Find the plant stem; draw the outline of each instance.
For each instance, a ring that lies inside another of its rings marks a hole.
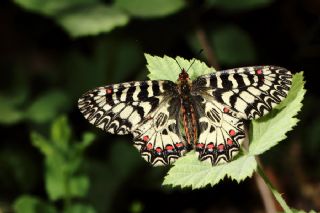
[[[209,64],[215,68],[217,70],[221,69],[218,63],[214,52],[212,48],[211,47],[206,34],[203,28],[199,26],[198,25],[195,31],[197,37],[199,41],[200,45],[204,51],[204,53],[207,59]]]
[[[290,208],[286,205],[285,201],[282,199],[280,194],[272,187],[271,183],[268,179],[264,174],[260,166],[259,167],[260,162],[257,156],[258,166],[258,172],[260,176],[256,175],[255,178],[258,189],[264,203],[265,209],[267,213],[275,213],[276,211],[275,205],[274,205],[272,196],[270,192],[267,187],[268,186],[273,194],[284,210],[291,212]],[[219,70],[220,68],[219,64],[212,48],[211,47],[209,42],[205,31],[201,26],[202,25],[198,24],[197,25],[195,32],[200,44],[204,51],[204,53],[210,65],[212,65],[215,69]],[[277,199],[280,196],[281,201]],[[248,143],[246,148],[248,149]]]
[[[258,173],[263,180],[264,182],[268,187],[280,205],[286,213],[291,213],[292,211],[286,203],[284,199],[283,199],[281,195],[274,187],[268,178],[263,171],[263,170],[259,164],[258,162],[257,171]]]
[[[257,187],[260,193],[260,195],[262,199],[265,209],[267,213],[273,213],[277,212],[274,204],[274,200],[272,196],[271,192],[268,188],[261,176],[260,176],[256,173],[254,177]]]

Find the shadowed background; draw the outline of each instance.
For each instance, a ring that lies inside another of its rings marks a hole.
[[[144,53],[155,55],[181,56],[188,59],[198,57],[209,65],[222,69],[253,65],[276,65],[285,67],[295,73],[303,70],[305,74],[307,94],[304,100],[304,107],[298,117],[301,120],[286,140],[262,156],[262,162],[268,175],[291,207],[305,210],[320,209],[320,140],[318,134],[320,130],[319,95],[320,88],[317,76],[320,57],[320,2],[316,0],[299,1],[295,0],[206,0],[200,1],[184,0],[116,0],[112,1],[94,0],[22,0],[0,2],[0,127],[1,131],[0,154],[0,212],[174,212],[265,212],[254,178],[238,184],[227,179],[213,188],[208,187],[200,190],[174,189],[160,186],[168,168],[153,168],[144,162],[132,145],[131,136],[119,136],[108,134],[90,125],[77,110],[77,99],[87,90],[112,83],[146,79],[147,73]],[[202,54],[198,56],[199,49],[204,49]]]

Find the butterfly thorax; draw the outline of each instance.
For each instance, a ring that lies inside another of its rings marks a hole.
[[[180,101],[181,103],[181,109],[180,109],[184,133],[184,136],[189,146],[192,146],[192,144],[196,143],[197,137],[197,125],[195,112],[194,107],[192,101],[191,92],[192,82],[189,77],[188,73],[183,69],[182,69],[177,82],[178,89]]]

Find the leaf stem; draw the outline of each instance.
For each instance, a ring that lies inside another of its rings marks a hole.
[[[263,180],[264,182],[268,187],[274,196],[275,198],[286,213],[292,213],[292,211],[289,206],[288,206],[283,198],[279,192],[277,191],[263,171],[263,170],[259,164],[259,162],[258,161],[257,171],[259,175]]]

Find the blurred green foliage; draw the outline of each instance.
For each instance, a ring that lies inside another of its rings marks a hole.
[[[163,0],[11,0],[8,6],[0,7],[2,45],[9,48],[2,53],[0,65],[5,77],[0,78],[0,122],[2,133],[0,155],[0,211],[8,209],[8,212],[111,212],[115,210],[135,212],[155,210],[154,206],[160,200],[168,204],[186,201],[183,205],[172,205],[168,211],[204,211],[231,205],[229,202],[224,206],[224,196],[215,196],[228,191],[228,185],[223,185],[222,189],[202,190],[198,192],[183,191],[178,193],[160,187],[167,168],[150,168],[141,158],[131,142],[131,138],[112,136],[91,128],[90,132],[96,132],[97,136],[93,144],[94,136],[88,132],[90,126],[77,110],[77,99],[85,92],[98,86],[126,81],[147,79],[144,51],[153,55],[180,55],[191,58],[196,56],[204,44],[196,31],[199,27],[206,33],[207,43],[213,50],[220,66],[224,68],[254,64],[277,63],[290,66],[299,72],[301,60],[311,62],[302,46],[309,43],[297,44],[300,52],[295,52],[290,45],[282,45],[283,41],[295,41],[295,33],[299,32],[297,38],[312,38],[312,33],[305,28],[298,28],[284,34],[292,26],[297,27],[306,22],[308,27],[313,24],[310,17],[315,7],[310,7],[307,20],[284,19],[294,4],[270,0],[205,0],[201,1]],[[320,117],[317,113],[317,97],[307,97],[301,121],[303,128],[292,133],[288,141],[263,159],[267,164],[276,165],[277,172],[285,177],[292,172],[296,182],[291,180],[295,193],[291,193],[299,202],[290,201],[295,204],[303,201],[313,207],[317,205],[317,199],[311,200],[315,195],[304,189],[317,188],[312,186],[305,187],[308,179],[320,179],[320,170],[314,164],[320,145],[317,134],[320,124]],[[240,188],[242,195],[261,207],[255,191],[251,188]],[[170,78],[175,79],[174,73],[179,68],[172,65]],[[227,194],[228,198],[234,200],[237,193]],[[300,168],[309,168],[311,172],[307,174]],[[304,11],[302,6],[295,6],[300,12]],[[282,59],[291,52],[292,58]],[[204,53],[201,57],[205,62],[207,57]],[[294,152],[294,144],[298,146],[298,151]],[[311,196],[302,200],[305,194]],[[277,14],[278,6],[282,7]],[[250,192],[255,195],[250,198]],[[212,201],[213,195],[217,201]],[[305,177],[311,173],[312,177]]]
[[[227,0],[229,1],[223,0],[208,0],[207,3],[209,6],[213,6],[219,8],[232,11],[238,11],[256,9],[262,8],[266,6],[267,6],[273,2],[273,0],[243,0],[240,2],[237,0]]]
[[[31,133],[31,138],[32,144],[40,150],[45,157],[45,179],[46,191],[51,202],[63,199],[64,201],[64,212],[86,212],[89,208],[91,213],[95,211],[91,207],[77,204],[75,207],[72,203],[72,199],[85,197],[88,192],[89,186],[89,180],[87,175],[81,173],[80,169],[83,164],[83,153],[88,146],[92,143],[95,137],[92,133],[85,132],[82,137],[82,141],[78,142],[72,142],[72,133],[66,117],[59,117],[52,123],[50,139],[47,139],[35,131]],[[28,196],[22,196],[15,202],[15,209],[17,213],[32,212],[44,212],[47,208],[52,212],[57,212],[53,206],[42,201],[34,197]]]

